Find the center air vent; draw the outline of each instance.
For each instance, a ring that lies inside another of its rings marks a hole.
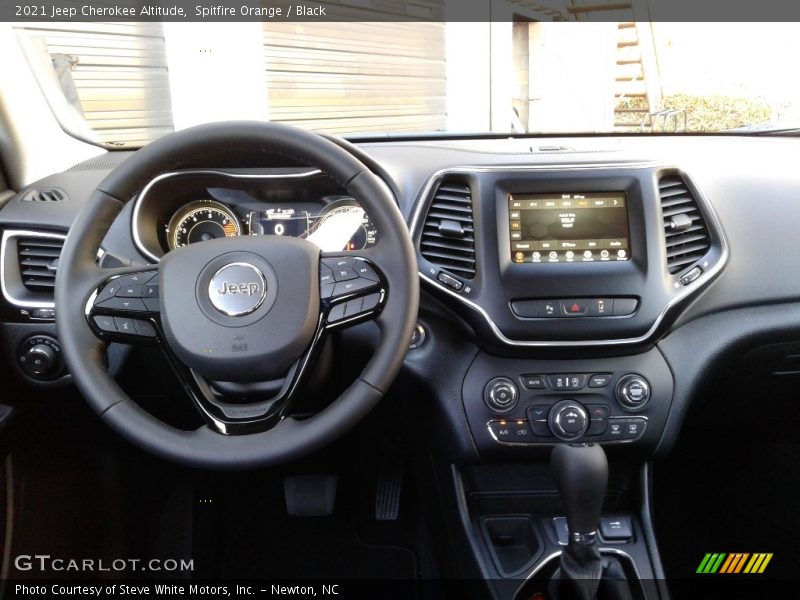
[[[32,292],[46,292],[52,295],[55,284],[56,272],[61,251],[64,243],[62,239],[46,237],[30,237],[22,236],[17,239],[17,251],[19,263],[19,271],[23,287]]]
[[[57,188],[37,188],[25,192],[21,198],[22,201],[29,202],[60,202],[67,199],[66,193],[62,190]]]
[[[423,227],[420,244],[421,255],[433,264],[465,279],[472,279],[475,275],[475,246],[473,220],[472,195],[470,185],[449,179],[444,179],[439,184],[430,205]]]
[[[675,274],[702,258],[709,251],[711,243],[708,230],[697,203],[684,180],[676,174],[662,176],[659,182],[659,189],[666,243],[667,268],[670,274]]]

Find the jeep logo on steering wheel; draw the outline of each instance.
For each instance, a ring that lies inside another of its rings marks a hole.
[[[257,268],[251,264],[243,262],[235,262],[224,266],[216,272],[209,283],[208,289],[209,299],[216,310],[228,316],[241,316],[249,314],[256,310],[262,303],[266,296],[267,287],[263,273]]]

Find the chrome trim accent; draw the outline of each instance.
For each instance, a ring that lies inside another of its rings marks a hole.
[[[576,543],[584,545],[592,544],[596,541],[597,537],[597,530],[588,533],[570,532],[569,533],[570,538]]]
[[[62,234],[38,231],[15,229],[10,229],[3,232],[2,241],[0,247],[0,287],[5,298],[9,303],[21,308],[55,308],[55,301],[40,301],[19,299],[13,296],[6,285],[6,278],[5,265],[8,241],[17,237],[37,237],[41,238],[65,240],[67,234]]]
[[[694,190],[711,227],[719,238],[721,251],[719,260],[688,286],[684,286],[681,292],[671,298],[659,314],[651,328],[639,337],[598,340],[517,340],[506,337],[489,315],[481,306],[444,286],[421,271],[417,272],[422,281],[455,298],[478,313],[484,318],[497,340],[509,346],[522,347],[590,347],[620,345],[634,345],[650,340],[669,311],[679,302],[698,291],[713,279],[727,263],[729,256],[728,243],[715,209],[694,180],[689,177],[690,183]],[[441,169],[429,177],[417,199],[409,230],[414,241],[421,215],[434,186],[445,174],[469,174],[473,172],[518,171],[577,171],[607,169],[674,169],[683,173],[679,167],[656,161],[625,164],[617,162],[611,163],[532,165],[478,166],[457,166]],[[419,250],[415,242],[415,250]]]
[[[142,201],[154,185],[168,178],[184,175],[213,175],[239,179],[289,179],[310,177],[322,174],[321,169],[313,169],[299,173],[277,174],[247,174],[233,173],[216,169],[189,169],[178,171],[173,171],[161,174],[149,181],[135,199],[131,220],[131,228],[134,245],[141,254],[156,263],[161,259],[146,249],[139,235],[138,229],[139,213]]]

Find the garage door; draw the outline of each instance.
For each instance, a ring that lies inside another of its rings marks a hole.
[[[141,145],[172,131],[173,125],[164,37],[162,24],[155,23],[36,23],[22,28],[26,35],[41,39],[50,55],[66,55],[72,63],[71,73],[85,118],[92,129],[96,131],[102,141]]]
[[[341,22],[337,23],[264,23],[264,48],[271,120],[332,133],[345,133],[390,130],[442,130],[446,123],[445,52],[444,23],[408,22]]]

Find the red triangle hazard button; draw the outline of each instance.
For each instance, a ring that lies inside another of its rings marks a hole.
[[[581,312],[581,308],[580,307],[577,303],[573,303],[569,310],[574,313],[575,312]]]

